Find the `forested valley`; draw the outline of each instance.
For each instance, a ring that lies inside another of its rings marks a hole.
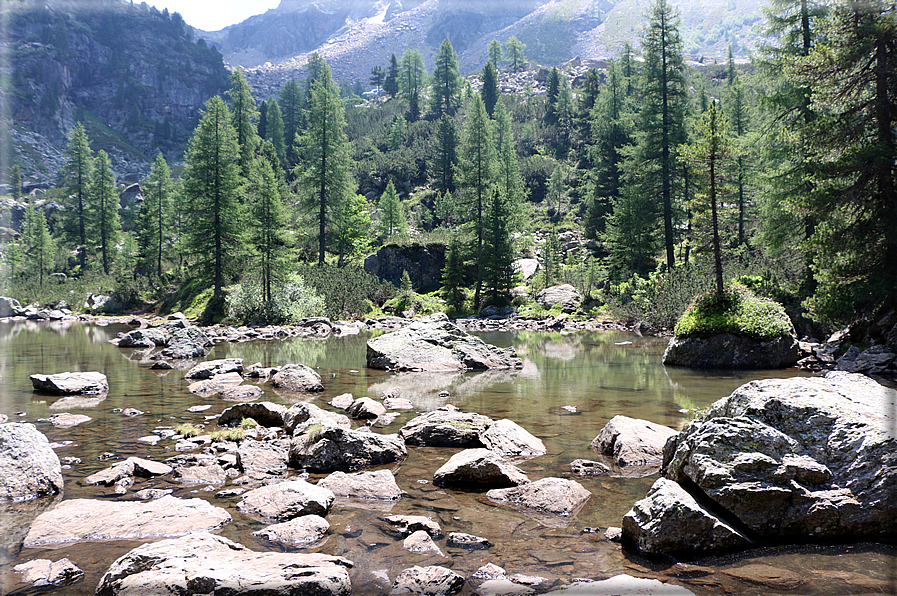
[[[766,7],[765,41],[748,64],[731,57],[717,64],[688,64],[684,57],[677,13],[666,0],[656,0],[645,15],[639,48],[624,43],[615,57],[572,77],[569,64],[543,70],[519,92],[501,92],[510,76],[540,68],[527,62],[525,45],[515,38],[490,44],[481,72],[462,75],[450,40],[442,42],[430,72],[418,50],[384,57],[369,79],[377,97],[363,99],[351,85],[335,81],[326,61],[313,53],[305,80],[291,79],[272,97],[258,97],[239,68],[231,70],[229,91],[206,102],[181,163],[158,156],[140,187],[144,200],[122,207],[107,152],[92,150],[92,139],[80,123],[70,131],[58,186],[37,197],[22,197],[22,170],[14,162],[4,175],[15,199],[28,202],[21,233],[9,233],[3,247],[3,293],[24,303],[81,305],[88,293],[114,293],[124,309],[186,311],[201,319],[251,324],[286,324],[307,316],[361,317],[385,313],[470,315],[511,306],[522,316],[561,315],[533,300],[540,289],[571,284],[583,299],[572,316],[644,321],[658,329],[671,329],[694,296],[709,292],[723,295],[732,283],[781,303],[806,335],[823,333],[892,308],[897,294],[897,198],[894,181],[897,152],[897,19],[893,3],[882,0],[804,1],[775,0]],[[438,290],[421,286],[407,274],[394,286],[363,269],[364,258],[386,245],[435,247],[445,258]],[[537,272],[520,272],[520,258],[538,260]]]

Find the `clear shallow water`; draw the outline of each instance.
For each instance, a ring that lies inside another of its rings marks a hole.
[[[332,529],[324,542],[306,550],[345,556],[356,563],[352,576],[354,594],[387,594],[390,585],[372,574],[383,570],[390,578],[411,565],[444,565],[468,577],[480,566],[490,561],[513,573],[537,575],[567,583],[576,578],[601,578],[627,573],[685,585],[697,594],[744,593],[859,594],[896,593],[897,550],[885,545],[850,545],[759,550],[731,557],[690,562],[708,568],[702,578],[683,579],[669,562],[649,562],[583,529],[617,526],[634,501],[643,497],[655,478],[602,477],[576,479],[594,495],[581,512],[567,523],[548,525],[509,508],[495,506],[478,493],[434,487],[432,475],[457,449],[409,447],[409,458],[390,467],[407,496],[395,504],[366,509],[338,505],[327,517]],[[550,476],[570,476],[568,463],[577,458],[598,459],[588,445],[611,417],[620,413],[677,428],[701,409],[751,379],[800,374],[795,371],[700,372],[660,366],[665,340],[615,332],[562,334],[525,332],[484,334],[486,342],[514,347],[525,363],[523,370],[457,374],[395,374],[364,369],[366,334],[322,340],[302,339],[217,345],[209,358],[238,357],[272,367],[296,361],[316,368],[324,379],[325,393],[311,397],[277,393],[267,385],[263,399],[287,404],[306,398],[323,407],[341,392],[379,397],[383,391],[397,386],[416,407],[377,432],[394,433],[415,414],[450,402],[465,411],[513,420],[546,442],[548,454],[519,464],[532,480]],[[0,411],[14,421],[32,421],[51,441],[65,444],[56,453],[83,460],[65,471],[65,498],[119,499],[110,488],[83,486],[81,479],[113,463],[96,459],[104,452],[162,460],[173,455],[173,441],[163,440],[153,447],[136,441],[159,427],[187,421],[199,423],[233,404],[216,397],[206,398],[188,393],[183,370],[150,371],[145,351],[120,349],[107,342],[125,327],[26,322],[0,324]],[[18,550],[15,546],[39,510],[52,504],[52,499],[35,502],[32,512],[16,516],[0,510],[2,540],[0,594],[44,594],[48,590],[22,585],[11,566],[37,558],[69,558],[87,573],[83,582],[54,591],[60,594],[91,594],[110,563],[140,542],[100,542]],[[446,557],[406,552],[398,539],[383,531],[381,519],[385,514],[429,515],[439,522],[444,532],[467,532],[488,538],[495,545],[485,552],[446,548],[444,539],[436,541]],[[74,371],[103,371],[109,378],[110,392],[104,401],[68,402],[32,393],[28,374]],[[221,499],[214,495],[225,486],[185,486],[157,480],[137,482],[130,493],[145,487],[174,488],[176,497],[202,497],[229,510],[235,519],[221,533],[256,550],[278,548],[249,534],[264,525],[235,511],[236,497]],[[735,579],[725,572],[750,564],[772,565],[798,573],[806,583],[788,592]],[[72,428],[56,428],[42,419],[59,412],[84,413],[94,420]],[[146,412],[130,419],[112,410],[132,407]],[[192,414],[186,409],[199,403],[213,406],[207,411]]]

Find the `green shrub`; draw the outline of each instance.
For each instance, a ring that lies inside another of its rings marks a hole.
[[[293,323],[305,317],[322,315],[325,311],[323,298],[307,285],[300,274],[291,274],[285,283],[275,285],[272,289],[271,302],[265,303],[261,285],[256,283],[245,283],[235,287],[226,300],[227,314],[229,318],[247,323],[270,324],[280,325]]]
[[[396,288],[391,284],[382,282],[359,266],[349,265],[338,267],[331,265],[306,264],[298,268],[306,283],[324,298],[324,315],[332,319],[350,318],[364,316],[372,310],[374,305],[381,306],[396,294]]]
[[[722,334],[729,334],[761,340],[767,340],[790,334],[792,330],[792,325],[782,306],[775,302],[758,297],[741,284],[730,284],[720,295],[714,289],[697,295],[676,324],[674,331],[677,338],[698,337],[706,337]]]
[[[708,289],[712,280],[693,268],[687,267],[679,267],[670,271],[660,270],[650,273],[646,279],[634,274],[630,280],[613,285],[603,296],[614,316],[621,320],[644,321],[657,327],[671,328],[682,315],[695,295]]]

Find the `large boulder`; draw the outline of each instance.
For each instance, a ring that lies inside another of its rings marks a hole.
[[[659,467],[663,460],[663,449],[666,442],[669,438],[677,434],[677,431],[662,425],[643,420],[619,415],[613,417],[591,443],[591,447],[598,452],[612,458],[615,464],[622,467],[635,465],[644,466],[650,466],[655,465]]]
[[[796,364],[800,356],[797,339],[794,335],[781,336],[770,340],[761,340],[727,334],[722,334],[704,338],[693,337],[683,338],[672,338],[663,355],[663,365],[696,368],[751,369],[771,369],[786,368]]]
[[[124,305],[118,297],[98,294],[89,294],[84,305],[85,310],[102,314],[110,314],[122,312],[124,309]]]
[[[9,500],[18,501],[32,499],[39,496],[55,494],[63,490],[63,480],[59,458],[50,446],[48,439],[30,423],[0,423],[0,501]]]
[[[18,316],[21,312],[23,310],[21,304],[15,299],[7,297],[0,297],[0,318]]]
[[[363,267],[368,272],[376,276],[383,281],[389,282],[398,287],[400,283],[404,272],[407,271],[414,290],[423,293],[432,291],[439,288],[441,283],[442,271],[445,265],[446,245],[433,243],[427,245],[413,244],[409,246],[403,246],[394,244],[386,245],[365,259]]]
[[[468,448],[484,447],[480,436],[494,423],[490,418],[476,413],[466,413],[454,410],[436,410],[416,417],[407,422],[399,431],[399,435],[406,444],[421,446],[459,447]]]
[[[259,424],[266,427],[282,427],[287,410],[285,406],[271,402],[265,401],[253,403],[239,403],[224,410],[219,417],[217,422],[218,426],[238,426],[243,419],[253,419]]]
[[[543,455],[547,452],[544,443],[539,439],[514,422],[508,419],[501,419],[492,423],[480,436],[481,442],[489,449],[507,456],[536,456]]]
[[[362,472],[349,474],[337,471],[320,480],[317,486],[326,488],[334,493],[338,497],[369,500],[396,501],[405,493],[398,486],[392,472],[385,470]]]
[[[353,564],[344,558],[321,554],[266,552],[254,552],[239,544],[220,536],[203,533],[141,545],[114,561],[100,581],[95,596],[119,596],[139,594],[239,594],[245,596],[268,596],[276,594],[305,594],[319,596],[347,596],[352,592],[347,568]]]
[[[67,372],[50,375],[38,374],[29,375],[35,391],[56,395],[87,395],[108,393],[109,387],[106,375],[99,372]]]
[[[390,594],[395,595],[411,593],[432,596],[446,596],[461,591],[465,581],[462,576],[444,567],[438,566],[423,567],[415,566],[400,572],[397,576]]]
[[[189,370],[185,375],[184,379],[195,380],[203,380],[210,379],[216,376],[231,373],[242,373],[244,367],[242,358],[229,358],[212,360],[200,363]]]
[[[118,346],[122,348],[149,348],[167,345],[170,335],[170,331],[161,327],[151,327],[147,328],[135,329],[123,335],[118,341]]]
[[[287,437],[283,439],[258,441],[254,440],[245,440],[240,443],[237,451],[239,468],[245,471],[261,470],[268,471],[281,471],[286,469],[288,465],[290,441]]]
[[[455,454],[434,473],[434,485],[439,486],[453,486],[483,488],[504,488],[528,483],[529,479],[524,472],[504,459],[501,454],[485,449],[468,449]]]
[[[300,433],[311,425],[319,424],[323,426],[334,426],[347,429],[351,428],[351,422],[347,416],[326,410],[308,402],[298,402],[285,411],[283,424],[285,432],[292,435]]]
[[[558,478],[544,478],[535,482],[511,488],[493,489],[485,493],[488,499],[498,502],[509,502],[522,510],[540,514],[547,514],[555,516],[569,517],[577,513],[591,496],[590,492],[575,481]]]
[[[583,302],[582,296],[570,283],[546,288],[538,293],[536,297],[537,302],[548,311],[559,304],[563,312],[570,313],[575,312]]]
[[[448,371],[522,368],[522,363],[513,348],[503,349],[487,344],[480,339],[465,332],[449,321],[443,312],[421,319],[401,329],[373,338],[367,342],[367,367],[397,371]]]
[[[285,522],[271,525],[252,533],[253,536],[258,536],[274,542],[286,545],[306,545],[318,542],[324,538],[331,525],[320,515],[305,515]]]
[[[105,501],[86,499],[76,499],[63,501],[53,509],[43,513],[34,521],[24,541],[25,547],[91,540],[140,540],[148,538],[168,537],[216,530],[232,520],[227,511],[199,498],[187,499],[166,496],[156,500],[147,502],[137,501]]]
[[[325,426],[315,432],[307,432],[294,436],[290,449],[290,466],[297,468],[303,468],[314,473],[327,473],[337,471],[355,471],[375,465],[388,464],[404,459],[408,454],[403,442],[398,435],[384,435],[329,426]]]
[[[666,445],[664,452],[664,476],[688,490],[695,489],[721,523],[746,531],[756,543],[876,540],[897,534],[897,448],[893,432],[897,402],[897,392],[860,375],[838,372],[822,378],[798,378],[755,381],[742,386],[730,396],[714,403],[706,415],[693,421]],[[644,508],[642,513],[634,517],[625,536],[635,542],[656,543],[658,539],[644,536],[654,525],[654,511]],[[687,541],[694,544],[713,544],[706,530],[718,526],[696,526]]]
[[[319,374],[309,367],[301,364],[287,364],[281,368],[272,378],[271,382],[274,387],[299,392],[320,392],[324,390],[321,378]]]
[[[176,329],[169,338],[167,347],[151,358],[155,359],[188,359],[205,357],[207,348],[213,345],[211,338],[196,326],[187,326],[187,327]]]
[[[243,513],[259,517],[281,521],[307,515],[326,515],[334,501],[334,495],[330,490],[307,482],[303,480],[292,480],[285,482],[268,485],[249,491],[243,495],[236,508]]]

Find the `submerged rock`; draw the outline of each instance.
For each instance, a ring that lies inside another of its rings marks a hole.
[[[311,484],[303,480],[292,480],[255,489],[243,494],[241,502],[237,506],[238,510],[247,514],[274,520],[287,520],[297,517],[308,515],[326,515],[334,499],[334,494],[328,489]]]
[[[591,493],[576,482],[571,480],[558,478],[544,478],[535,482],[516,487],[490,490],[485,494],[488,499],[498,502],[509,502],[523,510],[565,517],[571,516],[578,512],[590,497]]]
[[[203,499],[182,499],[170,496],[166,496],[159,499],[146,502],[138,501],[106,501],[86,499],[75,499],[62,502],[52,510],[42,513],[33,523],[25,539],[25,547],[87,540],[136,540],[149,538],[166,537],[216,530],[232,520],[227,510],[213,506]]]
[[[35,391],[56,395],[87,395],[108,393],[109,387],[106,375],[99,372],[67,372],[50,375],[36,374],[29,376]]]
[[[501,349],[486,343],[480,339],[463,331],[450,321],[443,312],[420,319],[402,329],[373,338],[367,342],[367,367],[397,371],[449,371],[522,368],[522,362],[512,348]]]
[[[253,536],[258,536],[273,542],[289,545],[306,545],[318,542],[324,538],[331,525],[326,520],[318,515],[304,515],[282,523],[272,525],[252,533]]]
[[[64,484],[60,460],[51,447],[47,437],[31,423],[5,423],[0,425],[0,500],[26,500],[45,495],[50,495],[62,492]]]
[[[271,383],[274,387],[299,392],[320,392],[324,390],[321,377],[318,373],[309,367],[301,364],[287,364],[281,368],[271,379]]]
[[[375,500],[392,501],[399,500],[404,493],[398,486],[392,473],[388,469],[375,471],[347,474],[343,472],[334,472],[318,482],[317,486],[329,489],[338,497]]]
[[[877,540],[897,533],[897,446],[893,433],[897,392],[858,374],[830,373],[824,378],[774,379],[750,382],[713,404],[706,415],[691,422],[664,450],[664,476],[685,488],[695,486],[719,522],[738,528],[757,543]],[[652,553],[666,552],[658,533],[676,513],[666,507],[643,507],[626,515],[633,519],[624,529],[627,539],[646,545]],[[696,545],[713,544],[713,533],[719,524],[695,525],[683,540]],[[708,546],[706,553],[717,552]]]
[[[318,596],[347,596],[352,592],[347,568],[353,564],[344,558],[320,554],[265,552],[254,552],[242,545],[216,535],[202,533],[175,539],[163,540],[137,547],[115,561],[101,579],[96,591],[96,596],[114,596],[132,594],[235,594],[250,596],[266,596],[274,594],[306,594]]]
[[[37,587],[46,586],[55,586],[60,587],[70,585],[79,581],[84,578],[84,572],[67,558],[63,558],[55,562],[47,559],[37,559],[14,566],[14,572],[22,574],[21,581]]]

